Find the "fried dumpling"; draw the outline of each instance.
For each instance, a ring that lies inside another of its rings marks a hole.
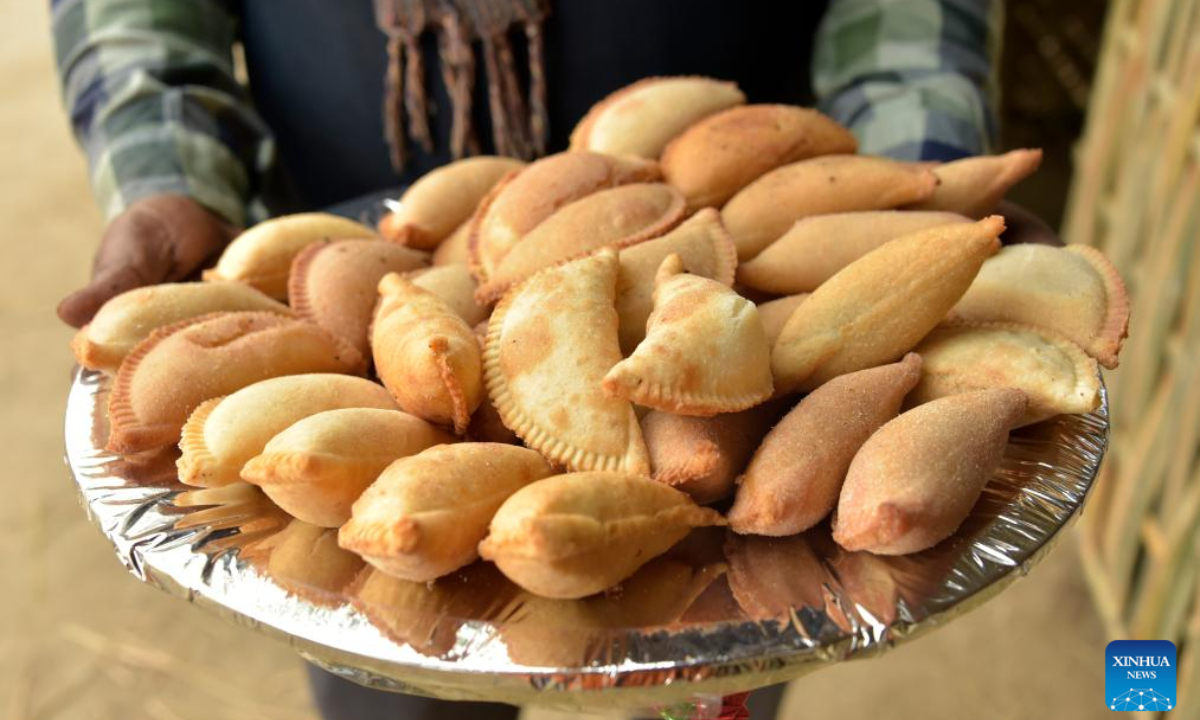
[[[484,300],[493,301],[512,285],[540,270],[563,261],[584,256],[602,247],[623,248],[663,234],[683,218],[686,210],[685,201],[678,191],[668,185],[657,183],[631,183],[593,193],[561,208],[531,231],[500,261],[478,293]]]
[[[224,395],[267,378],[315,372],[362,373],[365,369],[364,357],[344,341],[307,321],[268,312],[215,313],[157,329],[127,356],[117,375],[109,405],[110,434],[107,447],[112,452],[136,453],[176,443],[190,414],[206,400]]]
[[[206,401],[192,413],[183,429],[180,443],[181,455],[177,463],[180,481],[189,485],[209,487],[225,485],[238,481],[245,462],[260,454],[271,439],[303,418],[332,409],[360,407],[396,410],[395,402],[383,386],[360,377],[320,373],[313,373],[268,379],[243,388],[225,397]]]
[[[619,333],[621,350],[624,355],[630,354],[645,336],[646,324],[653,307],[653,294],[656,274],[663,261],[671,254],[679,255],[687,272],[714,280],[728,286],[732,284],[737,263],[735,247],[721,224],[719,213],[712,209],[703,209],[665,235],[621,250],[619,254],[620,268],[618,279],[616,305],[619,318]]]
[[[737,272],[737,282],[753,289],[776,294],[789,294],[812,291],[852,262],[887,242],[905,235],[932,227],[970,222],[968,218],[950,212],[895,211],[884,210],[819,215],[801,219],[782,236],[763,250],[758,256],[740,265]]]
[[[936,328],[915,348],[925,361],[922,378],[910,398],[912,404],[920,404],[937,398],[973,390],[1007,387],[1020,389],[1026,394],[1028,402],[1026,413],[1018,425],[1030,424],[1061,414],[1079,414],[1094,411],[1100,404],[1099,370],[1095,361],[1069,340],[1044,330],[1010,323],[949,323]]]
[[[808,297],[810,293],[800,293],[757,304],[758,310],[769,343],[773,348],[786,323],[798,306]]]
[[[852,154],[857,151],[857,141],[847,129],[816,110],[781,104],[754,104],[729,108],[696,122],[671,141],[662,154],[661,163],[665,180],[683,193],[690,207],[720,207],[741,189],[768,171],[786,164],[821,155]]]
[[[241,472],[242,479],[261,488],[268,497],[292,516],[316,526],[338,528],[350,518],[352,504],[373,481],[396,459],[415,454],[436,444],[456,442],[455,436],[403,411],[372,408],[343,408],[318,413],[302,419],[272,438],[260,454],[247,462]]]
[[[1006,247],[984,263],[973,283],[953,310],[953,317],[974,321],[1007,321],[1037,326],[1059,333],[1075,343],[1106,367],[1115,369],[1123,339],[1127,336],[1130,310],[1128,295],[1119,273],[1100,251],[1086,246],[1072,245],[1062,248],[1033,244],[1019,244]]]
[[[755,305],[720,282],[684,273],[681,257],[672,254],[658,271],[653,310],[648,321],[646,337],[631,356],[614,366],[603,379],[604,391],[643,406],[680,414],[706,416],[747,409],[770,398],[773,389],[770,365],[771,350]]]
[[[669,549],[694,528],[725,524],[718,512],[697,506],[687,495],[644,476],[609,472],[582,472],[552,476],[529,485],[509,497],[495,514],[486,539],[479,545],[480,556],[495,563],[508,578],[532,593],[549,598],[580,598],[605,590],[631,576],[640,566]]]
[[[472,216],[483,197],[506,175],[523,167],[526,163],[512,158],[495,156],[477,156],[455,161],[432,170],[411,184],[399,199],[398,206],[380,221],[380,233],[389,240],[422,250],[436,247]]]
[[[344,338],[366,357],[370,355],[368,332],[378,295],[376,289],[380,279],[389,272],[408,272],[424,267],[428,260],[424,254],[384,240],[344,240],[332,242],[317,242],[305,248],[293,261],[288,286],[289,299],[296,312],[332,333]]]
[[[972,218],[980,218],[994,211],[1009,189],[1034,172],[1040,164],[1043,154],[1041,149],[1018,149],[1000,155],[969,157],[936,166],[932,170],[938,178],[938,186],[931,196],[913,204],[910,209],[937,210],[959,213]]]
[[[930,197],[937,183],[937,177],[927,168],[878,157],[851,155],[831,155],[804,160],[780,167],[760,177],[737,193],[722,209],[722,219],[737,247],[740,261],[750,260],[786,232],[799,219],[813,215],[894,208]]]
[[[534,481],[551,475],[552,468],[537,452],[518,446],[488,443],[461,443],[433,447],[413,456],[401,458],[390,464],[354,503],[352,516],[338,533],[340,546],[356,553],[378,569],[396,577],[419,582],[431,581],[476,560],[477,548],[498,508],[514,493]]]
[[[431,255],[431,264],[436,267],[445,265],[460,264],[469,265],[471,261],[469,241],[472,221],[468,220],[461,225],[446,239],[438,245]]]
[[[490,309],[476,300],[476,283],[467,266],[463,264],[454,264],[435,267],[414,273],[407,278],[414,285],[430,292],[442,299],[448,305],[471,327],[486,319]]]
[[[523,237],[560,208],[599,190],[629,183],[655,181],[660,175],[657,163],[632,157],[618,157],[588,152],[571,152],[547,156],[531,164],[497,184],[480,204],[471,222],[469,242],[472,270],[481,283],[487,281],[499,263]]]
[[[952,534],[968,515],[1002,459],[1010,429],[1025,415],[1025,394],[1011,387],[970,392],[941,398],[908,411],[887,423],[867,440],[852,461],[842,489],[833,526],[833,538],[847,550],[865,550],[876,554],[899,555],[926,550]]]
[[[769,432],[754,455],[740,481],[736,499],[728,514],[731,528],[737,533],[776,536],[794,535],[816,525],[834,508],[848,467],[862,444],[885,423],[896,416],[906,395],[921,378],[921,358],[911,352],[901,362],[842,375],[819,387],[801,401]]]
[[[215,267],[204,272],[204,280],[232,280],[250,285],[272,297],[281,300],[287,299],[289,273],[293,259],[307,246],[321,240],[356,239],[372,239],[378,237],[373,230],[355,221],[326,213],[301,213],[271,219],[257,224],[238,235],[226,248]]]
[[[544,270],[510,291],[496,308],[489,322],[484,361],[484,371],[489,395],[505,424],[551,461],[573,470],[616,470],[649,475],[647,452],[634,411],[629,401],[607,395],[600,385],[605,375],[621,359],[617,336],[617,315],[613,305],[618,272],[616,252],[606,249],[592,256]]]
[[[671,139],[702,118],[718,111],[744,103],[745,96],[735,83],[697,76],[645,78],[616,91],[592,107],[572,131],[569,148],[573,151],[585,150],[620,155],[630,155],[653,159],[658,157]]]
[[[85,368],[114,374],[125,357],[134,347],[157,329],[189,319],[216,312],[260,311],[292,316],[292,311],[285,305],[244,284],[232,282],[161,284],[137,288],[115,296],[103,305],[90,322],[78,331],[70,345],[78,362]]]
[[[458,433],[465,431],[471,414],[478,406],[483,396],[481,348],[471,328],[453,308],[436,295],[395,274],[389,274],[379,284],[380,299],[372,327],[371,340],[376,370],[381,380],[403,410],[434,423],[453,426]]]
[[[778,389],[785,392],[798,387],[810,390],[839,375],[894,361],[917,344],[942,319],[970,285],[984,260],[999,249],[998,237],[1004,228],[1003,218],[993,216],[975,223],[932,228],[892,240],[852,263],[822,285],[795,310],[772,350],[772,367]]]

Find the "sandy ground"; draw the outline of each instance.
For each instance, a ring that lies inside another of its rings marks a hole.
[[[0,433],[6,449],[5,500],[0,506],[0,562],[7,591],[0,595],[0,718],[5,720],[230,719],[252,718],[301,720],[313,717],[299,661],[287,646],[224,622],[192,606],[140,585],[125,573],[80,508],[62,462],[61,417],[71,360],[66,346],[71,333],[52,314],[57,299],[84,280],[102,222],[89,196],[84,165],[71,140],[54,85],[44,0],[2,0],[0,16],[5,42],[0,44],[0,139],[3,143],[0,212],[9,228],[0,246],[5,282],[0,283],[0,329],[5,342],[0,358]],[[818,672],[792,685],[781,718],[1085,718],[1101,716],[1103,632],[1087,598],[1072,538],[1031,576],[970,616],[883,657]],[[560,717],[535,711],[529,717]]]

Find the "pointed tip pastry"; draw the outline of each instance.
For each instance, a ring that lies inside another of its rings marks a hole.
[[[1000,155],[969,157],[936,166],[932,169],[938,180],[937,187],[929,197],[910,205],[910,209],[949,211],[975,218],[980,218],[994,211],[1009,189],[1038,169],[1043,155],[1042,150],[1038,149],[1018,149]]]

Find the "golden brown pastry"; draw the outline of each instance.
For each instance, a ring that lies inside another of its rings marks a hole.
[[[622,354],[629,355],[645,336],[646,323],[652,310],[655,276],[663,261],[671,254],[677,254],[682,258],[685,269],[691,274],[712,279],[727,286],[732,284],[737,263],[736,250],[720,222],[719,213],[712,209],[702,209],[670,232],[657,238],[621,250],[619,254],[620,272],[618,277],[616,306],[619,318],[619,335]]]
[[[513,284],[546,267],[589,254],[602,247],[624,248],[663,234],[682,219],[686,210],[684,199],[676,189],[662,183],[632,183],[599,191],[564,206],[532,230],[503,258],[489,275],[489,281],[479,289],[479,296],[488,301],[494,301]]]
[[[759,313],[769,343],[773,348],[787,321],[795,310],[809,295],[809,293],[800,293],[769,301],[757,305]]]
[[[302,419],[272,438],[261,453],[247,462],[240,473],[243,480],[258,486],[278,505],[294,517],[317,526],[337,528],[350,519],[352,502],[396,459],[416,454],[434,445],[455,442],[455,437],[421,419],[401,411],[370,408],[343,408],[318,413]]]
[[[633,408],[627,400],[608,396],[600,386],[605,374],[621,359],[617,337],[617,315],[613,305],[618,271],[617,253],[608,248],[595,255],[542,271],[509,292],[496,308],[489,322],[484,357],[484,371],[489,395],[505,425],[553,462],[573,470],[618,470],[649,475],[650,470],[646,449]]]
[[[270,541],[270,553],[266,567],[266,574],[291,593],[319,604],[337,606],[342,604],[343,592],[363,569],[364,563],[359,557],[337,546],[336,531],[293,519],[286,528]]]
[[[180,443],[181,455],[177,463],[180,481],[186,484],[206,487],[219,486],[239,481],[241,471],[246,462],[260,454],[271,439],[303,418],[328,410],[353,407],[397,409],[395,402],[381,385],[359,377],[319,373],[274,378],[253,384],[224,397],[206,401],[192,413],[183,429]]]
[[[964,393],[941,398],[907,411],[885,425],[867,440],[852,461],[839,499],[834,524],[834,538],[843,548],[887,555],[900,555],[926,550],[952,534],[966,518],[1000,462],[1006,446],[1009,430],[1024,416],[1026,401],[1024,393],[1011,387]]]
[[[780,167],[758,178],[736,194],[722,209],[722,219],[737,247],[740,261],[750,260],[787,231],[797,220],[813,215],[894,208],[927,198],[934,190],[938,179],[929,169],[878,157],[851,155],[831,155],[804,160]]]
[[[368,333],[373,311],[378,298],[376,287],[383,276],[390,272],[408,272],[424,267],[428,260],[424,254],[384,240],[345,240],[330,242],[317,242],[305,248],[293,261],[288,284],[289,301],[297,313],[350,342],[365,358],[370,356]]]
[[[772,351],[772,367],[777,388],[785,392],[795,388],[812,389],[839,375],[894,361],[914,346],[940,321],[968,287],[985,259],[999,248],[998,236],[1004,229],[1003,218],[993,216],[975,223],[932,228],[893,240],[852,263],[822,285],[797,308],[785,326]]]
[[[359,555],[376,568],[399,578],[425,583],[447,574],[477,559],[477,548],[498,508],[514,493],[534,481],[551,475],[552,468],[537,452],[517,446],[491,443],[462,443],[432,447],[417,454],[394,461],[354,503],[352,517],[338,532],[340,546]]]
[[[682,259],[673,254],[664,261],[657,278],[653,310],[648,321],[646,337],[630,357],[616,364],[603,378],[604,391],[643,406],[679,414],[705,416],[747,409],[770,398],[773,389],[770,365],[771,350],[755,305],[717,281],[684,273]]]
[[[745,97],[736,84],[698,76],[645,78],[616,91],[592,107],[571,133],[570,144],[571,151],[589,151],[656,159],[673,138],[697,121],[713,113],[745,102]]]
[[[468,220],[458,227],[450,236],[437,246],[431,256],[431,264],[436,267],[445,265],[460,264],[470,265],[471,260],[469,242],[471,226],[472,221]]]
[[[393,273],[379,282],[380,299],[372,326],[371,341],[377,374],[403,410],[434,423],[452,426],[462,434],[483,396],[481,354],[480,346],[471,329],[457,312],[438,296]]]
[[[1018,149],[1000,155],[972,157],[965,158],[934,167],[933,171],[938,178],[938,186],[931,196],[913,204],[910,209],[939,210],[958,213],[973,218],[980,218],[994,211],[1009,189],[1034,172],[1040,164],[1043,154],[1041,149]]]
[[[490,273],[524,236],[561,207],[599,190],[629,183],[655,181],[660,175],[657,163],[630,157],[615,157],[598,153],[580,152],[551,155],[535,162],[499,182],[480,204],[471,222],[469,245],[472,270],[481,283],[489,279]]]
[[[581,598],[610,588],[633,574],[640,566],[669,549],[693,528],[725,524],[718,512],[697,506],[687,495],[644,476],[606,472],[581,472],[554,476],[534,483],[513,494],[494,515],[487,538],[478,546],[481,557],[493,561],[507,577],[533,594],[553,598]]]
[[[388,240],[421,249],[435,248],[471,217],[482,198],[506,175],[523,167],[526,163],[512,158],[493,156],[477,156],[455,161],[432,170],[410,185],[400,198],[398,206],[380,221],[380,232]]]
[[[1077,344],[1107,368],[1116,368],[1123,339],[1127,336],[1130,306],[1124,283],[1110,261],[1098,250],[1078,244],[1062,248],[1032,244],[1019,244],[1006,247],[984,263],[973,283],[953,310],[953,317],[974,321],[1008,321],[1037,326],[1056,332]]]
[[[709,116],[692,125],[670,142],[662,154],[661,163],[665,180],[680,190],[687,199],[689,207],[720,207],[741,189],[765,173],[780,166],[820,155],[855,154],[858,142],[848,130],[821,113],[810,109],[778,104],[754,104],[731,108]]]
[[[477,285],[466,264],[454,264],[435,267],[411,274],[407,278],[414,285],[430,292],[442,299],[470,326],[474,326],[486,319],[489,314],[489,307],[478,303],[475,296]]]
[[[812,291],[852,262],[889,241],[914,232],[939,226],[970,222],[968,218],[950,212],[894,211],[885,210],[818,215],[801,219],[782,236],[763,250],[757,257],[739,265],[737,275],[738,282],[753,289],[776,294],[789,294]]]
[[[245,230],[228,245],[215,266],[204,273],[204,280],[232,280],[250,285],[272,297],[281,300],[287,299],[289,273],[292,261],[305,247],[320,240],[369,239],[378,237],[373,230],[352,220],[325,213],[302,213],[270,219]]]
[[[115,296],[103,305],[90,322],[78,331],[71,343],[71,348],[79,364],[88,369],[114,374],[125,357],[134,347],[157,329],[189,319],[216,312],[260,311],[290,316],[294,313],[289,308],[246,285],[233,282],[211,282],[207,283],[170,283],[137,288]]]
[[[309,322],[269,312],[214,313],[160,328],[136,346],[123,362],[115,380],[108,410],[110,426],[108,450],[125,454],[140,452],[179,442],[181,430],[189,415],[204,401],[227,394],[266,378],[314,372],[362,373],[365,369],[364,358],[344,341]]]
[[[909,400],[914,406],[937,398],[974,390],[1002,387],[1022,389],[1028,400],[1026,414],[1017,425],[1031,424],[1061,414],[1079,414],[1094,411],[1100,404],[1100,383],[1097,363],[1072,342],[1049,331],[1011,323],[957,323],[939,325],[915,348],[925,361],[921,380]]]
[[[817,524],[834,508],[849,465],[862,444],[883,424],[896,416],[906,395],[921,378],[921,358],[911,352],[901,362],[842,375],[817,388],[790,411],[767,435],[751,460],[740,482],[735,501],[728,514],[731,529],[740,534],[783,536],[799,533]]]

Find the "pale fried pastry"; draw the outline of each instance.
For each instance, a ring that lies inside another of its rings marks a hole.
[[[356,553],[378,569],[402,579],[420,582],[432,581],[473,561],[477,556],[477,548],[498,508],[516,491],[552,473],[551,467],[537,452],[517,446],[491,443],[463,443],[432,447],[416,455],[400,458],[387,467],[354,503],[352,517],[338,532],[340,546]]]
[[[866,550],[875,554],[898,555],[926,550],[952,534],[968,515],[1003,457],[1010,428],[1024,416],[1026,401],[1024,393],[1011,387],[950,395],[909,410],[883,426],[867,440],[850,465],[838,503],[833,529],[834,539],[847,550]]]
[[[938,210],[960,213],[972,218],[980,218],[994,211],[1009,189],[1034,172],[1040,164],[1043,154],[1041,149],[1018,149],[1000,155],[969,157],[933,167],[933,172],[938,178],[938,186],[932,195],[911,205],[911,209]]]
[[[388,465],[398,458],[413,455],[436,444],[456,442],[455,437],[421,419],[401,411],[370,408],[343,408],[318,413],[300,420],[271,439],[260,454],[247,462],[241,472],[242,479],[261,488],[268,497],[292,516],[316,526],[338,528],[350,518],[351,505]]]
[[[446,239],[438,245],[431,255],[431,264],[436,267],[445,265],[460,264],[469,265],[471,261],[469,244],[471,223],[469,219],[461,225]]]
[[[780,167],[762,176],[738,192],[722,209],[722,219],[738,250],[739,260],[751,260],[771,243],[782,236],[797,220],[813,215],[894,208],[926,198],[934,191],[938,178],[927,168],[878,157],[851,155],[831,155],[804,160]]]
[[[953,310],[953,317],[975,321],[1007,321],[1037,326],[1056,332],[1077,344],[1107,368],[1116,368],[1123,339],[1127,336],[1130,310],[1129,299],[1122,279],[1111,263],[1100,251],[1086,246],[1072,245],[1062,248],[1033,244],[1019,244],[1006,247],[984,263],[973,283]]]
[[[271,550],[266,566],[267,575],[291,593],[319,604],[337,606],[342,604],[342,592],[363,571],[364,563],[358,556],[337,546],[336,531],[297,520],[293,521],[271,540]]]
[[[847,470],[856,453],[869,436],[898,413],[905,396],[921,378],[921,358],[911,352],[901,362],[854,372],[832,379],[808,395],[774,427],[762,442],[741,479],[735,502],[728,514],[731,529],[740,534],[783,536],[799,533],[817,524],[834,508]]]
[[[731,108],[709,116],[693,124],[670,142],[662,154],[661,163],[665,180],[682,191],[691,208],[720,207],[741,189],[765,173],[783,165],[820,155],[851,154],[857,152],[857,141],[847,129],[817,110],[777,104],[755,104]]]
[[[633,574],[640,566],[669,549],[693,528],[725,524],[718,512],[697,506],[687,495],[644,476],[607,472],[582,472],[554,476],[534,483],[513,494],[494,515],[487,538],[478,546],[481,557],[493,561],[507,577],[530,592],[549,598],[581,598],[610,588]]]
[[[933,227],[970,222],[965,216],[947,212],[884,210],[828,214],[803,218],[753,259],[741,264],[737,272],[737,282],[753,289],[776,294],[789,294],[812,291],[852,262],[887,242],[907,234]]]
[[[478,303],[476,297],[476,283],[466,264],[454,264],[435,267],[414,273],[407,277],[413,284],[436,295],[449,305],[469,326],[474,326],[487,318],[489,311],[488,305]]]
[[[641,405],[679,414],[706,416],[747,409],[770,398],[773,389],[770,365],[771,350],[755,305],[719,282],[684,273],[681,257],[671,254],[663,263],[657,277],[653,310],[648,321],[646,337],[630,357],[615,365],[602,380],[605,392]]]
[[[798,306],[808,297],[810,293],[800,293],[757,304],[758,310],[769,343],[773,348],[786,323]]]
[[[608,248],[592,256],[544,270],[510,291],[496,308],[489,322],[484,357],[484,370],[489,395],[505,425],[553,462],[573,470],[615,470],[649,475],[647,453],[635,413],[628,400],[607,396],[600,384],[605,375],[621,358],[617,336],[617,315],[613,306],[618,270],[617,254]]]
[[[307,321],[267,312],[213,313],[160,328],[136,346],[122,364],[114,383],[108,410],[110,433],[107,446],[110,451],[131,454],[179,442],[181,429],[191,413],[204,401],[225,395],[266,378],[314,372],[362,373],[365,369],[365,359],[349,344]]]
[[[470,327],[452,307],[436,295],[395,274],[389,274],[379,282],[380,299],[371,329],[371,341],[377,374],[402,409],[431,422],[452,426],[462,434],[483,396],[481,348]]]
[[[999,248],[998,237],[1004,227],[1003,218],[993,216],[974,223],[931,228],[893,240],[852,263],[822,285],[792,313],[772,351],[772,367],[777,388],[784,392],[795,388],[812,389],[839,375],[894,361],[911,349],[941,320],[967,289],[985,259]]]
[[[182,431],[180,445],[182,453],[177,463],[180,481],[186,484],[206,487],[219,486],[239,481],[241,471],[246,462],[261,453],[271,439],[303,418],[328,410],[353,407],[397,409],[395,402],[383,386],[362,378],[345,375],[315,373],[268,379],[243,388],[225,397],[206,401],[192,413]]]
[[[616,91],[592,107],[572,131],[569,144],[572,151],[586,150],[617,155],[630,155],[652,159],[657,158],[672,139],[694,123],[711,114],[745,102],[745,96],[735,83],[697,76],[645,78]]]
[[[287,299],[289,273],[292,261],[305,247],[321,240],[354,239],[369,239],[378,237],[373,230],[355,221],[326,213],[302,213],[278,217],[260,223],[244,231],[227,246],[214,268],[204,272],[204,280],[232,280],[250,285],[272,297],[281,300]]]

